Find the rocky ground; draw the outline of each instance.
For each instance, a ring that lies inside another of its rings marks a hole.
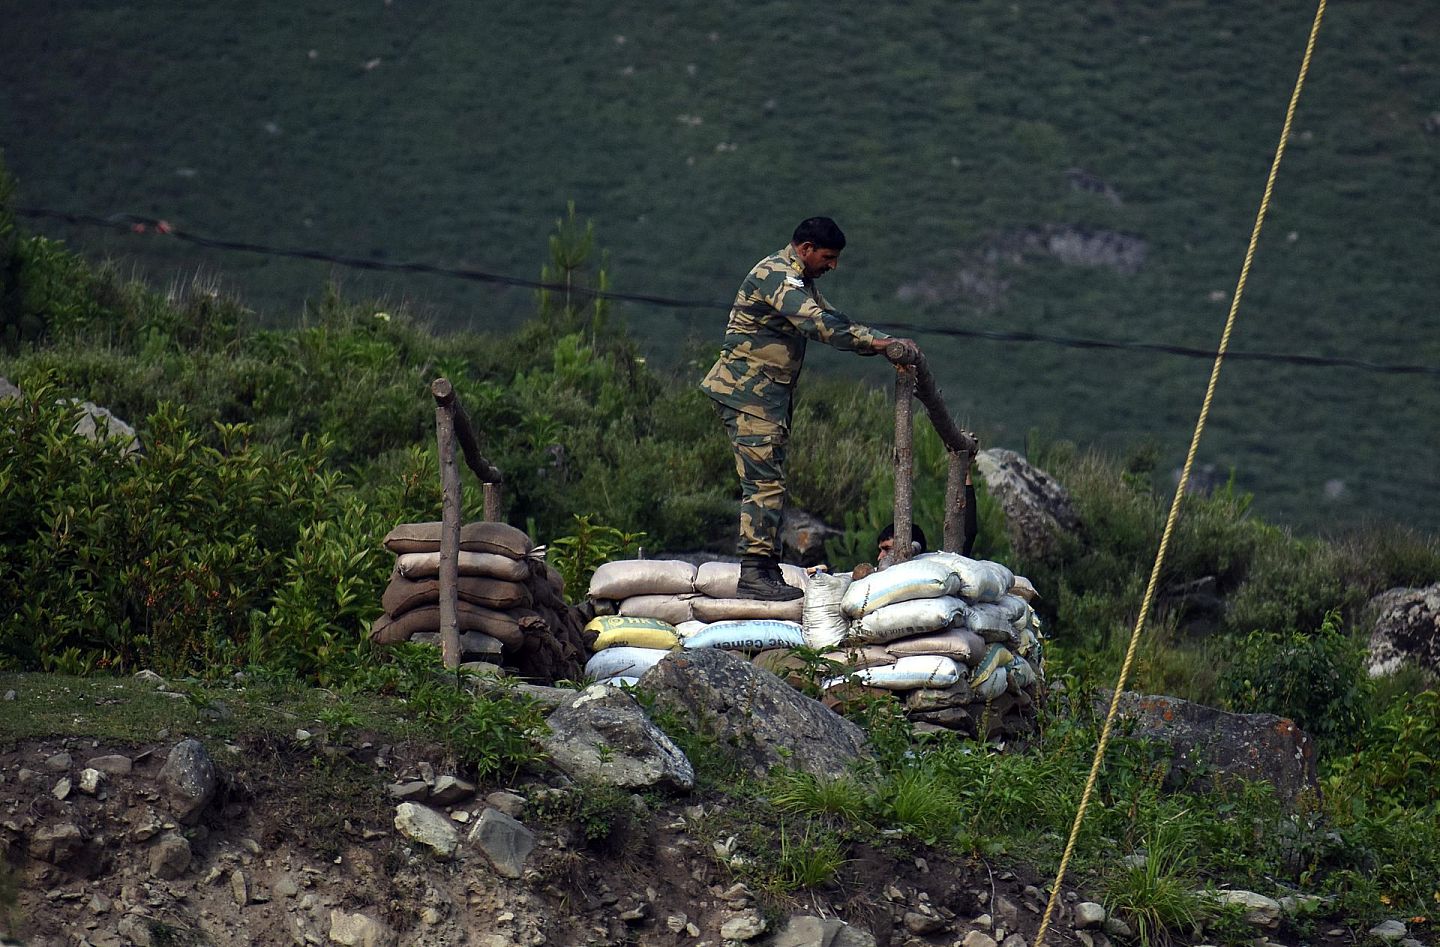
[[[604,807],[575,806],[575,783],[553,770],[478,788],[455,776],[437,747],[390,742],[361,731],[333,741],[297,728],[293,732],[193,739],[158,731],[151,738],[117,743],[84,736],[31,736],[0,744],[0,839],[6,867],[0,875],[0,924],[22,943],[47,947],[207,944],[481,945],[764,945],[768,947],[951,947],[1030,947],[1035,941],[1047,881],[1019,866],[948,854],[895,834],[857,840],[835,882],[794,893],[747,888],[743,866],[779,842],[738,800],[703,790],[620,792]],[[1047,943],[1105,947],[1134,937],[1082,892],[1066,891]],[[1298,943],[1272,931],[1281,906],[1259,899],[1246,943]],[[1348,929],[1320,923],[1308,944],[1356,943]],[[24,687],[5,696],[24,703]]]

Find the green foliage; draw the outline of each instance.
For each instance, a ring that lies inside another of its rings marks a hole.
[[[833,833],[806,822],[803,832],[798,833],[782,819],[778,833],[780,846],[776,859],[773,875],[762,883],[762,889],[783,893],[822,887],[833,882],[847,861],[845,843]]]
[[[763,792],[772,806],[783,812],[800,814],[809,817],[824,817],[859,826],[866,824],[866,815],[869,804],[869,791],[859,780],[850,777],[824,778],[800,772],[782,770],[772,774]]]
[[[1338,614],[1331,612],[1313,633],[1253,632],[1240,642],[1229,666],[1220,679],[1220,691],[1228,706],[1240,712],[1268,712],[1291,718],[1322,745],[1332,747],[1352,745],[1369,713],[1369,700],[1373,687],[1365,671],[1366,644],[1343,631]]]
[[[586,597],[590,577],[599,566],[635,550],[645,534],[628,533],[616,528],[592,523],[589,515],[575,515],[573,527],[575,532],[552,540],[547,551],[547,560],[564,578],[567,595],[573,603],[581,601]]]
[[[1200,903],[1195,894],[1194,855],[1185,847],[1194,841],[1184,833],[1183,820],[1188,813],[1178,813],[1175,818],[1153,822],[1145,829],[1145,848],[1138,863],[1131,863],[1114,873],[1106,882],[1105,905],[1108,913],[1117,914],[1130,925],[1143,947],[1170,944],[1173,934],[1188,935],[1202,916]]]
[[[583,781],[568,789],[543,792],[531,798],[531,812],[537,820],[554,825],[573,825],[586,848],[611,854],[621,854],[633,848],[638,840],[637,825],[644,815],[643,811],[638,811],[635,797],[623,789],[605,784]]]

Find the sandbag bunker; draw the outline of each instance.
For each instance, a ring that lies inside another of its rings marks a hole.
[[[544,561],[544,553],[523,530],[499,522],[472,522],[461,527],[457,569],[457,620],[462,660],[507,666],[526,677],[545,683],[579,678],[586,653],[580,621],[563,601],[564,584],[561,575]],[[372,625],[371,638],[379,645],[406,641],[439,645],[440,622],[439,591],[440,522],[400,524],[385,536],[383,544],[398,557],[381,601],[385,613]]]
[[[1041,626],[1029,601],[1036,595],[1032,584],[1000,564],[943,552],[924,555],[860,579],[784,566],[786,581],[805,589],[804,600],[776,603],[734,598],[740,572],[738,563],[693,564],[672,560],[635,560],[606,563],[595,572],[588,593],[599,616],[584,629],[594,651],[584,670],[591,680],[632,684],[671,650],[719,647],[736,652],[801,686],[820,668],[818,684],[828,705],[839,706],[861,694],[892,695],[903,702],[907,715],[920,729],[937,728],[990,736],[1028,731],[1042,668]],[[821,662],[795,653],[801,646],[820,653]]]

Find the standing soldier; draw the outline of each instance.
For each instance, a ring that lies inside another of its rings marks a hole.
[[[757,263],[741,285],[730,314],[720,356],[700,385],[714,401],[733,446],[741,488],[738,550],[742,558],[738,595],[747,598],[782,602],[802,597],[802,590],[785,583],[779,565],[779,535],[785,498],[784,465],[794,391],[803,363],[808,338],[863,355],[877,354],[896,341],[918,354],[917,344],[849,321],[818,292],[814,281],[836,267],[847,240],[831,218],[815,217],[801,221],[787,247]]]

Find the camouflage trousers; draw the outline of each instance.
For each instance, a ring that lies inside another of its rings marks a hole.
[[[738,553],[743,556],[777,557],[781,554],[780,533],[785,497],[784,467],[788,434],[787,428],[779,423],[741,412],[717,402],[714,406],[721,417],[732,445],[741,488]]]

